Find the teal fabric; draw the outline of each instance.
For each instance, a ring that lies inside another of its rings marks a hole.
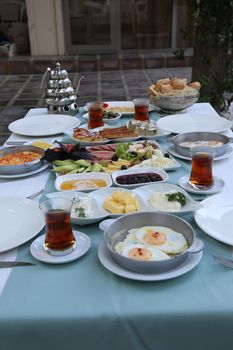
[[[68,350],[78,349],[83,350],[166,350],[171,349],[188,350],[208,350],[231,349],[233,339],[233,271],[216,264],[211,257],[213,253],[230,256],[230,247],[214,240],[201,231],[196,225],[191,214],[185,218],[192,224],[198,235],[205,242],[205,250],[200,264],[191,272],[172,280],[160,282],[144,282],[129,280],[119,277],[106,270],[100,263],[97,256],[97,250],[103,236],[98,228],[98,224],[83,227],[75,226],[73,228],[87,234],[92,242],[90,251],[82,258],[69,264],[59,265],[51,265],[36,261],[31,256],[29,250],[30,242],[20,246],[17,259],[36,262],[36,266],[13,269],[0,300],[0,350],[12,349],[37,350],[45,349]],[[190,163],[181,161],[181,169],[169,173],[171,183],[177,183],[177,179],[190,171]],[[44,193],[54,192],[54,174],[50,174]],[[168,146],[163,141],[162,146]]]

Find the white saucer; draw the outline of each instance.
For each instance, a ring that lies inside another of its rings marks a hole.
[[[197,189],[191,186],[188,181],[189,179],[189,175],[186,175],[180,178],[179,178],[178,182],[179,186],[183,188],[188,192],[198,194],[213,194],[221,191],[225,184],[225,183],[221,178],[215,177],[214,178],[214,185],[210,188],[205,190],[203,189]]]
[[[52,264],[61,264],[70,262],[75,260],[83,256],[89,249],[91,245],[91,242],[89,237],[83,233],[79,231],[73,231],[74,234],[77,242],[76,249],[74,250],[70,253],[66,255],[60,256],[55,256],[50,254],[43,248],[43,244],[45,239],[45,235],[40,236],[35,240],[32,243],[30,247],[30,252],[34,258],[38,259],[37,260]]]
[[[168,148],[168,152],[174,156],[178,158],[186,160],[190,160],[191,162],[191,157],[185,156],[181,154],[176,151],[174,146],[172,145],[171,144]],[[214,161],[216,161],[228,158],[229,157],[233,154],[233,148],[230,146],[228,146],[224,154],[221,155],[214,158]]]
[[[104,242],[100,244],[98,251],[98,256],[101,263],[106,269],[115,274],[122,277],[134,280],[145,281],[159,281],[171,279],[175,278],[184,274],[192,270],[196,266],[197,266],[201,259],[203,253],[201,252],[194,254],[189,254],[186,260],[182,264],[175,268],[163,273],[153,274],[141,274],[130,271],[123,268],[119,265],[112,259],[110,254],[107,249]]]
[[[44,164],[39,168],[33,171],[25,173],[19,174],[6,175],[0,174],[0,178],[12,179],[26,177],[36,174],[46,169],[49,165],[50,164],[46,162],[45,164]]]

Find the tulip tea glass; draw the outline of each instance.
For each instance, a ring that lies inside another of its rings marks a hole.
[[[136,120],[145,121],[149,121],[149,99],[145,98],[137,98],[133,100],[134,105],[135,109],[135,114],[134,119]]]
[[[46,232],[44,246],[45,250],[49,252],[52,255],[65,255],[73,251],[76,247],[76,241],[71,227],[70,220],[70,214],[72,205],[72,201],[70,199],[61,197],[57,197],[46,200],[40,204],[40,207],[43,212],[45,217],[46,227]]]
[[[88,128],[93,129],[95,128],[104,126],[103,117],[103,103],[99,101],[93,101],[95,102],[91,102],[87,103],[88,113]]]
[[[190,151],[191,152],[192,162],[192,167],[190,176],[189,180],[189,184],[198,189],[209,189],[214,183],[214,181],[212,169],[212,165],[215,154],[215,152],[214,148],[210,147],[204,147],[201,146],[197,147],[192,147]]]

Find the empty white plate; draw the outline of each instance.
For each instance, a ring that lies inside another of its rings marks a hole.
[[[160,118],[156,123],[159,128],[164,129],[171,132],[176,134],[188,132],[204,131],[211,132],[221,132],[226,130],[230,128],[231,122],[224,118],[215,116],[208,114],[200,114],[202,113],[195,114],[189,113],[185,113],[181,115],[179,114],[171,115],[164,117]]]
[[[233,232],[232,228],[233,208],[233,199],[232,194],[222,193],[208,198],[201,202],[202,206],[195,214],[194,218],[198,226],[205,232],[210,236],[219,241],[233,246]]]
[[[0,197],[0,220],[1,224],[0,245],[0,253],[14,248],[26,242],[35,236],[41,231],[44,226],[44,219],[40,209],[39,208],[39,204],[35,201],[29,199],[17,197]]]
[[[12,132],[22,135],[27,136],[40,136],[55,135],[63,132],[67,129],[72,128],[79,126],[81,122],[78,118],[66,115],[49,114],[47,115],[38,115],[31,117],[19,119],[9,124],[8,128]]]

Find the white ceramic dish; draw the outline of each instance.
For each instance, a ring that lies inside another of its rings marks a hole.
[[[104,242],[99,245],[98,251],[98,257],[101,263],[106,269],[115,274],[124,278],[141,281],[160,281],[172,279],[180,276],[190,271],[199,264],[203,253],[201,252],[194,254],[190,254],[184,262],[175,268],[170,270],[166,272],[153,274],[142,274],[130,271],[123,268],[119,265],[112,259],[110,254]]]
[[[114,118],[103,118],[103,122],[109,125],[113,125],[117,123],[117,121],[121,118],[122,114],[118,113],[120,115]],[[88,113],[86,113],[82,115],[83,118],[87,120],[88,120]]]
[[[44,226],[44,219],[38,204],[37,202],[30,199],[15,197],[0,197],[0,218],[1,224],[0,247],[0,253],[15,248],[28,241],[35,236],[41,231]]]
[[[105,199],[113,193],[111,192],[120,191],[125,191],[135,195],[139,202],[139,211],[158,211],[149,204],[149,197],[152,195],[153,191],[166,191],[173,190],[182,192],[186,195],[187,202],[181,210],[170,212],[177,215],[183,215],[192,212],[200,207],[200,204],[192,200],[188,194],[183,190],[176,185],[161,183],[162,184],[142,186],[133,190],[126,189],[117,187],[111,187],[103,189],[98,190],[88,193],[73,191],[54,192],[47,195],[48,198],[61,197],[66,197],[70,199],[82,197],[87,197],[91,200],[91,204],[92,216],[88,218],[71,217],[71,222],[82,226],[92,224],[108,218],[116,218],[125,214],[113,214],[105,209],[104,210],[103,204]]]
[[[76,260],[80,258],[85,254],[86,254],[89,249],[91,245],[91,242],[89,237],[83,233],[78,231],[73,231],[74,234],[77,242],[76,250],[75,248],[71,253],[65,255],[59,256],[55,256],[50,254],[46,251],[44,250],[43,245],[45,239],[45,235],[40,236],[35,240],[32,243],[30,247],[30,252],[32,256],[38,260],[46,263],[55,264],[62,264],[70,262]]]
[[[173,160],[173,165],[166,165],[159,167],[153,167],[155,168],[159,168],[164,170],[167,171],[175,170],[181,167],[180,163],[176,161],[176,159],[170,155],[170,157],[169,158]],[[151,167],[151,165],[145,165],[144,167],[143,162],[139,164],[132,167],[130,168],[132,169],[136,169],[140,168],[141,169]],[[167,153],[169,153],[165,151],[161,149],[161,150],[163,154]],[[145,162],[149,163],[146,161],[145,161]]]
[[[55,183],[55,188],[59,191],[67,191],[61,189],[61,184],[66,181],[78,180],[82,180],[99,179],[103,180],[106,182],[106,186],[103,188],[105,189],[111,186],[112,186],[112,180],[110,175],[106,173],[98,172],[90,172],[92,173],[88,173],[72,174],[62,175],[56,178]],[[92,187],[90,188],[84,188],[80,189],[80,191],[85,192],[91,192],[91,191],[99,189],[99,188]],[[79,191],[78,189],[74,191]]]
[[[108,102],[103,102],[108,104],[108,107],[104,109],[109,110],[114,109],[114,112],[121,113],[122,115],[129,116],[133,115],[135,112],[135,110],[134,105],[132,101],[106,101]],[[157,108],[151,103],[149,105],[149,112],[153,111],[153,110]],[[87,111],[87,106],[84,106],[84,110]],[[123,108],[129,109],[128,111],[122,110],[122,108],[125,109]]]
[[[155,184],[151,184],[135,189],[134,191],[139,197],[143,198],[144,201],[149,210],[154,211],[160,211],[172,214],[179,215],[184,215],[193,212],[199,208],[200,208],[200,203],[195,201],[190,197],[186,191],[176,185],[164,183],[153,183]],[[185,195],[186,199],[186,204],[178,210],[173,210],[171,211],[167,210],[157,209],[150,204],[149,199],[153,193],[158,192],[169,192],[172,191],[177,192],[177,191],[181,192]]]
[[[173,145],[172,145],[168,147],[168,152],[174,156],[178,158],[186,160],[190,160],[191,162],[191,157],[189,157],[182,155],[176,151]],[[232,146],[228,146],[224,154],[216,157],[215,156],[214,161],[216,161],[228,158],[229,157],[233,154],[233,150]]]
[[[221,191],[223,188],[225,184],[223,180],[221,178],[215,177],[214,178],[214,185],[210,188],[205,190],[203,189],[197,189],[191,186],[188,181],[189,179],[189,175],[186,175],[178,179],[178,184],[188,192],[198,194],[214,194]]]
[[[215,195],[208,198],[201,202],[202,206],[201,208],[197,210],[194,217],[197,224],[200,228],[210,236],[215,239],[219,241],[233,246],[233,232],[232,228],[233,206],[233,198],[231,194],[223,193],[221,194]]]
[[[20,135],[29,136],[40,136],[55,135],[63,132],[67,129],[72,128],[79,126],[81,122],[78,118],[66,115],[49,114],[47,115],[37,115],[29,118],[25,118],[19,119],[9,124],[8,128],[12,132],[16,133]]]
[[[112,175],[112,179],[114,184],[119,187],[131,189],[139,187],[146,185],[148,185],[148,183],[144,183],[130,184],[129,185],[125,184],[120,184],[117,182],[117,178],[118,176],[134,174],[151,173],[157,174],[161,176],[162,178],[162,180],[154,183],[157,183],[166,182],[168,179],[169,178],[167,173],[162,169],[156,168],[136,168],[134,169],[122,170],[114,172]]]
[[[38,173],[43,171],[44,170],[48,168],[49,164],[50,163],[45,162],[41,167],[33,171],[27,173],[11,175],[1,175],[0,173],[0,178],[7,179],[14,179],[18,178],[27,177]]]
[[[93,214],[91,217],[85,218],[81,217],[71,216],[71,223],[76,224],[83,226],[95,223],[105,219],[106,218],[106,214],[105,210],[100,207],[94,196],[90,192],[89,194],[82,192],[66,191],[61,194],[60,192],[54,192],[46,195],[49,198],[61,197],[65,197],[71,199],[71,200],[75,198],[83,198],[87,197],[91,199],[91,209]]]
[[[231,122],[224,118],[211,115],[207,114],[199,114],[186,113],[177,115],[176,114],[163,117],[159,119],[156,123],[159,128],[163,129],[176,134],[190,132],[202,131],[213,132],[222,132],[230,128]]]
[[[123,191],[128,192],[135,196],[138,199],[139,203],[139,211],[144,211],[148,209],[148,208],[145,204],[142,198],[137,195],[136,194],[133,189],[132,191],[127,189],[121,188],[112,187],[110,188],[102,189],[94,191],[92,194],[98,204],[99,208],[101,208],[105,213],[106,217],[110,217],[115,218],[120,216],[123,214],[113,214],[105,209],[103,208],[104,200],[112,194],[113,192],[118,191]]]

